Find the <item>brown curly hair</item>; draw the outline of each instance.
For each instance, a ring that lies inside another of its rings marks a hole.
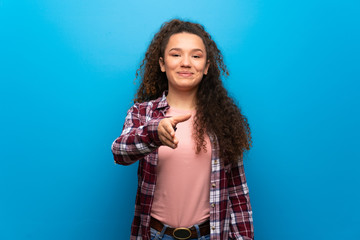
[[[164,56],[164,51],[169,39],[173,34],[185,32],[197,35],[203,40],[206,50],[207,59],[210,64],[208,72],[203,78],[199,85],[196,100],[196,114],[194,118],[194,137],[197,145],[196,152],[199,153],[202,149],[206,150],[204,135],[206,133],[216,136],[220,152],[220,158],[225,164],[232,163],[236,164],[238,161],[242,161],[243,152],[251,148],[251,134],[247,118],[241,114],[241,111],[232,98],[228,96],[227,90],[224,87],[220,75],[227,77],[229,73],[223,60],[223,56],[215,43],[202,25],[195,23],[175,19],[163,24],[158,32],[154,36],[146,52],[145,57],[136,73],[136,78],[140,78],[140,85],[135,96],[134,102],[143,102],[155,99],[161,96],[164,91],[168,89],[168,81],[165,73],[161,71],[159,64],[159,58]]]

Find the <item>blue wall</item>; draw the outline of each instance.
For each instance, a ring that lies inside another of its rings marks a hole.
[[[222,50],[231,73],[225,84],[248,116],[253,131],[253,148],[246,157],[246,169],[254,215],[255,236],[257,240],[338,239],[360,239],[359,202],[359,134],[360,40],[359,1],[288,1],[282,0],[180,1],[48,0],[0,0],[0,150],[0,239],[8,240],[17,239],[56,240],[71,239],[128,239],[133,212],[136,186],[136,166],[123,167],[114,164],[110,148],[112,141],[120,134],[125,115],[135,91],[134,75],[149,42],[162,23],[174,17],[180,17],[204,24]]]

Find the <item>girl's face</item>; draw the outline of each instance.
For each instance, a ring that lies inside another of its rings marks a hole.
[[[210,64],[205,60],[207,59],[205,46],[201,38],[194,34],[184,32],[182,33],[173,34],[170,38],[164,52],[164,58],[160,57],[159,62],[162,73],[165,72],[168,80],[169,91],[197,91],[198,86],[202,79],[204,74],[206,75]]]

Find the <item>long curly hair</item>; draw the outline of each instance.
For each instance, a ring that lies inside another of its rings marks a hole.
[[[154,36],[148,48],[139,68],[136,72],[136,78],[140,78],[140,85],[135,96],[134,102],[144,102],[159,98],[164,91],[168,89],[168,81],[165,73],[161,71],[159,63],[159,58],[164,56],[164,51],[169,39],[173,34],[185,32],[197,35],[203,40],[206,50],[207,59],[210,64],[207,75],[204,75],[202,80],[199,85],[196,98],[196,114],[194,117],[194,129],[193,134],[196,144],[196,152],[199,153],[202,149],[206,152],[206,144],[204,135],[207,133],[216,136],[219,149],[220,159],[226,164],[232,163],[235,164],[243,159],[243,152],[251,148],[251,134],[247,118],[242,114],[240,109],[228,94],[222,83],[221,76],[227,77],[229,73],[224,63],[222,54],[215,43],[202,25],[177,19],[174,19],[163,24],[158,32]]]

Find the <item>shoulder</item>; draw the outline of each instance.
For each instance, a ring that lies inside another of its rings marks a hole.
[[[162,98],[160,96],[159,98],[152,100],[144,102],[138,102],[134,103],[133,107],[135,107],[140,109],[147,108],[152,108],[156,109],[160,103]]]
[[[166,106],[167,106],[166,97],[165,100],[163,96],[156,99],[144,102],[136,102],[131,108],[134,112],[134,110],[143,114],[145,114],[147,115],[157,110]]]

